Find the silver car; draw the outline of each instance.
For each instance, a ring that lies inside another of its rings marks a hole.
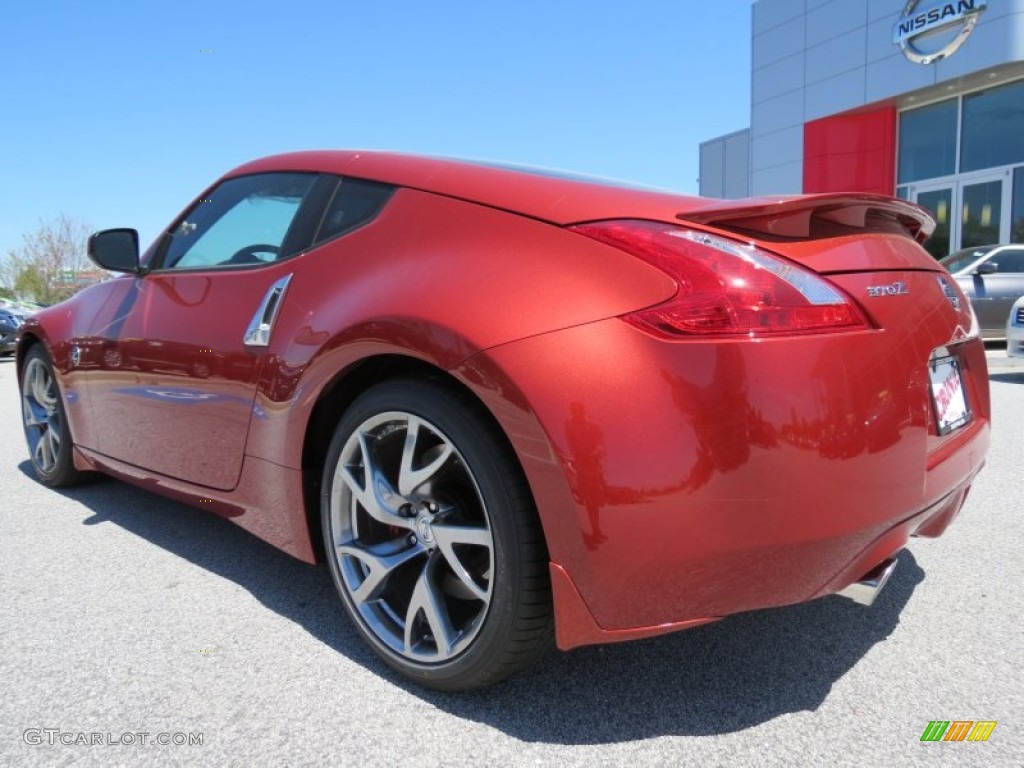
[[[1024,357],[1024,297],[1021,297],[1013,304],[1006,323],[1007,355],[1014,357]]]
[[[1005,333],[1007,316],[1014,301],[1024,295],[1024,244],[980,246],[961,250],[943,258],[939,261],[952,275],[970,301],[977,317],[982,337],[986,339],[1002,339]]]

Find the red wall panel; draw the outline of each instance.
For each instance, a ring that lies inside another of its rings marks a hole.
[[[838,115],[804,123],[804,136],[803,192],[807,193],[820,192],[868,192],[889,195],[895,194],[896,130],[897,113],[893,105],[870,111]]]

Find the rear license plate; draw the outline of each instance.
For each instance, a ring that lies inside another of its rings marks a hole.
[[[953,357],[944,357],[933,360],[929,367],[931,391],[940,435],[945,435],[968,423],[972,416],[967,406],[959,360]]]

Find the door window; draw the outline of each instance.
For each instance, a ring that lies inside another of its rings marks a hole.
[[[950,253],[950,242],[951,228],[950,213],[952,206],[952,187],[918,193],[916,202],[933,214],[936,224],[935,231],[925,244],[925,248],[937,259],[944,257]]]
[[[1002,181],[993,181],[975,184],[963,185],[962,192],[961,219],[962,220],[961,247],[967,248],[1000,243],[1000,235],[1002,200]]]
[[[993,255],[992,259],[997,265],[996,272],[1001,274],[1008,273],[1024,273],[1024,250],[1003,250]]]
[[[315,174],[272,173],[248,176],[227,180],[218,186],[180,221],[172,233],[161,266],[165,269],[189,269],[234,266],[270,262],[292,255],[288,240],[288,234],[300,206],[316,179]]]

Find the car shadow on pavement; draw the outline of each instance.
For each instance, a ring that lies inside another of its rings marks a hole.
[[[737,732],[792,712],[817,710],[834,686],[874,645],[886,639],[898,626],[900,613],[925,575],[908,550],[899,555],[899,566],[873,606],[866,608],[835,596],[800,605],[736,615],[717,623],[658,638],[613,645],[590,647],[551,656],[534,670],[499,687],[467,695],[420,694],[445,711],[495,727],[522,740],[572,745],[612,743],[670,735],[702,736]]]
[[[989,376],[990,381],[1010,383],[1024,384],[1024,369],[1012,372],[990,373]]]
[[[925,575],[909,551],[901,552],[895,573],[871,609],[834,596],[801,605],[731,616],[721,622],[658,638],[551,654],[521,675],[486,690],[460,694],[437,693],[405,682],[376,659],[347,621],[326,568],[307,565],[266,544],[222,518],[113,480],[57,491],[85,506],[93,514],[82,522],[86,525],[112,523],[246,589],[267,608],[298,624],[323,643],[409,693],[454,716],[485,724],[523,741],[572,745],[617,743],[669,735],[712,735],[739,731],[789,713],[819,708],[833,686],[876,644],[886,639],[898,626],[900,613]],[[31,478],[31,464],[26,460],[18,467]]]

